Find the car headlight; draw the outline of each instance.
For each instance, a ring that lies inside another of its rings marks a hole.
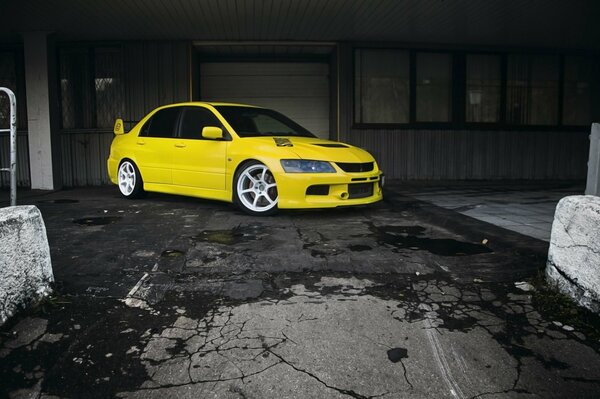
[[[301,160],[291,159],[289,160],[281,160],[281,164],[286,173],[334,173],[336,172],[332,165],[328,162],[324,161],[306,160]]]

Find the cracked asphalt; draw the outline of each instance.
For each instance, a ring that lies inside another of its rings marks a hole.
[[[370,207],[315,211],[291,211],[267,218],[248,217],[226,204],[189,198],[153,194],[137,202],[121,199],[115,187],[69,190],[42,195],[30,192],[21,202],[39,206],[46,222],[56,280],[55,295],[36,308],[13,319],[0,330],[0,397],[23,398],[170,398],[447,398],[562,397],[593,398],[600,397],[600,323],[598,317],[553,294],[539,276],[545,265],[548,244],[415,199],[398,184],[387,188],[384,202]]]

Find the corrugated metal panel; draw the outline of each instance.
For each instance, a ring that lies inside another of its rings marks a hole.
[[[126,85],[126,112],[128,120],[139,120],[151,110],[160,105],[189,100],[189,42],[132,42],[124,44],[124,49]]]
[[[450,180],[489,179],[582,179],[586,176],[589,144],[588,133],[569,132],[493,131],[406,130],[351,130],[345,139],[349,143],[365,148],[373,154],[388,177],[400,179],[446,179]]]
[[[288,116],[320,137],[328,138],[330,129],[329,120],[330,109],[329,72],[329,65],[324,63],[270,62],[227,62],[225,63],[201,63],[200,68],[200,90],[202,99],[208,101],[221,101],[252,104],[274,109]]]
[[[110,144],[113,138],[113,132],[88,132],[84,133],[66,133],[61,135],[61,145],[63,165],[63,185],[67,187],[95,186],[108,184],[110,183],[106,168],[106,162],[110,149]]]
[[[19,132],[17,138],[17,185],[20,187],[31,187],[30,179],[29,160],[28,140],[26,132]],[[6,133],[2,133],[0,136],[0,167],[5,168],[9,166],[10,162],[10,136]],[[0,175],[0,187],[5,188],[10,187],[10,177],[8,173],[1,172]]]

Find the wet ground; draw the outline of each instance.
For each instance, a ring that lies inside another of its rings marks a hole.
[[[35,310],[17,317],[0,330],[0,397],[279,398],[343,398],[598,397],[600,393],[599,318],[580,309],[545,287],[541,276],[549,244],[419,200],[397,185],[386,191],[385,202],[369,207],[307,212],[291,211],[267,218],[248,217],[225,204],[182,197],[155,195],[134,202],[119,198],[116,188],[68,190],[40,196],[32,194],[21,201],[40,207],[48,230],[56,281],[56,294]]]

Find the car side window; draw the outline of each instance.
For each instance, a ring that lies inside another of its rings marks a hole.
[[[172,108],[167,108],[157,111],[143,127],[141,131],[141,136],[152,137],[170,138],[174,137],[175,128],[180,109],[179,107],[170,107]]]
[[[186,139],[202,139],[202,131],[204,127],[211,126],[221,127],[222,125],[215,115],[209,109],[198,107],[187,107],[184,109],[179,131],[179,137]]]

